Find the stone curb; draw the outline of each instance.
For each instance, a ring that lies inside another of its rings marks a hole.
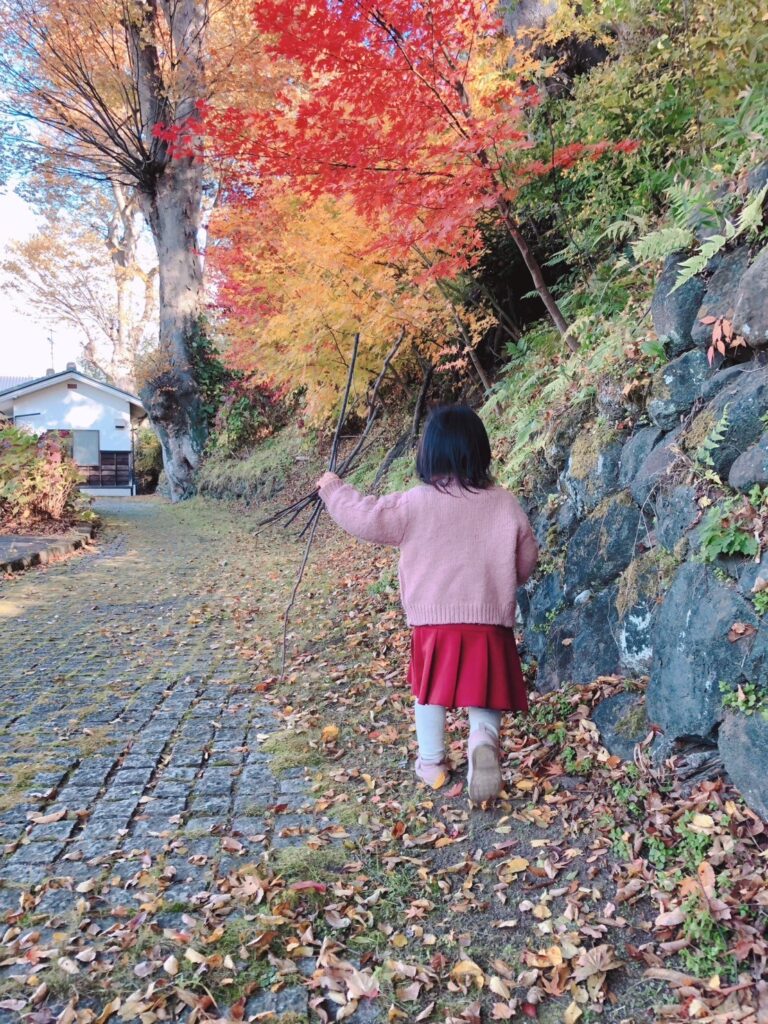
[[[83,547],[95,535],[95,527],[89,524],[73,528],[71,533],[56,539],[40,538],[40,546],[38,550],[0,561],[0,573],[5,573],[22,571],[38,565],[48,564],[54,558],[64,556]]]

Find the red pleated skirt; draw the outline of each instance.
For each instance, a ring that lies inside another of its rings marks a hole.
[[[411,655],[407,678],[414,695],[420,704],[432,704],[452,708],[481,707],[490,709],[528,711],[527,692],[513,630],[505,626],[478,624],[449,624],[414,626],[411,639]]]

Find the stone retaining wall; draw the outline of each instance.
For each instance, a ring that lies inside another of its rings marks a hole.
[[[653,323],[670,359],[652,379],[645,411],[628,437],[622,429],[621,412],[598,399],[597,416],[573,437],[573,423],[562,426],[572,434],[562,448],[556,486],[545,486],[530,512],[546,566],[520,597],[528,651],[538,660],[538,686],[545,692],[567,681],[582,682],[600,675],[650,676],[644,717],[634,704],[597,713],[606,742],[626,757],[628,735],[641,739],[655,723],[664,733],[657,743],[659,757],[690,747],[719,749],[723,764],[753,809],[768,819],[768,718],[725,711],[721,689],[752,685],[768,697],[768,616],[759,616],[752,601],[754,582],[763,572],[768,580],[768,553],[759,561],[732,557],[705,564],[701,556],[701,528],[706,509],[721,496],[745,494],[756,484],[768,486],[768,247],[756,252],[743,247],[720,254],[700,277],[672,292],[682,254],[667,259],[652,304]],[[732,359],[707,362],[712,326],[700,323],[703,316],[728,317],[747,343]],[[746,626],[734,637],[734,622]]]

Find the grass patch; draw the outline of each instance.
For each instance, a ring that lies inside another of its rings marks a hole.
[[[76,745],[81,757],[86,758],[94,756],[102,752],[105,746],[109,744],[113,739],[112,732],[112,725],[96,727],[78,737],[76,741]]]
[[[282,730],[274,733],[261,744],[261,749],[272,755],[271,768],[278,773],[293,768],[308,766],[317,766],[323,762],[323,757],[316,745],[319,741],[320,733],[316,730],[311,730],[304,732],[298,732],[290,730]]]
[[[219,498],[224,497],[252,498],[259,497],[270,498],[280,489],[299,458],[307,458],[310,454],[296,424],[292,424],[260,443],[250,454],[240,458],[215,451],[206,457],[198,475],[198,489],[201,494]]]
[[[337,877],[339,870],[348,858],[348,852],[338,847],[328,847],[321,849],[313,849],[304,845],[280,848],[274,852],[271,866],[275,872],[283,877],[287,883],[311,879],[315,881],[329,881]]]

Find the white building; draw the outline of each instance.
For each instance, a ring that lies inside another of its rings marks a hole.
[[[4,417],[19,427],[24,427],[39,435],[51,431],[71,440],[73,458],[83,472],[83,491],[90,494],[122,496],[135,493],[133,457],[136,429],[146,415],[140,399],[134,395],[86,376],[77,370],[74,363],[68,363],[65,371],[57,373],[50,371],[46,377],[18,382],[0,390],[0,420]]]

